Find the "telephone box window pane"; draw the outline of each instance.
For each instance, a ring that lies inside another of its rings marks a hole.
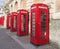
[[[35,12],[32,12],[32,36],[35,37]]]
[[[11,26],[11,17],[9,17],[9,26]]]
[[[17,17],[15,15],[14,17],[14,28],[16,28],[16,21]]]
[[[41,11],[41,31],[42,33],[40,37],[42,39],[44,39],[45,34],[46,30],[46,12]]]
[[[46,15],[46,12],[41,11],[41,15]]]
[[[26,27],[26,15],[21,15],[21,26],[22,24],[21,28],[23,29],[21,29],[24,33],[26,30],[25,31]]]
[[[32,22],[32,25],[35,25],[35,22]]]
[[[40,27],[45,28],[47,27],[43,25]]]
[[[46,21],[46,16],[45,15],[41,15],[41,20],[42,22]]]
[[[35,29],[35,25],[34,25],[31,27]]]
[[[33,18],[32,21],[35,22],[35,18]]]
[[[40,22],[44,25],[47,23],[45,22]]]

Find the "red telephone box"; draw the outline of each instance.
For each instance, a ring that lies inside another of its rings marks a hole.
[[[28,11],[23,9],[17,11],[18,15],[17,20],[17,35],[21,36],[26,35],[28,35]]]
[[[16,12],[12,12],[11,15],[11,31],[16,31],[17,29],[17,13]]]
[[[35,44],[35,45],[48,44],[49,42],[49,10],[47,5],[43,4],[33,4],[31,7],[31,30],[30,39],[31,43]]]
[[[7,14],[7,22],[6,20],[7,24],[6,22],[7,28],[8,29],[10,29],[11,25],[11,18],[10,14],[11,13]]]
[[[0,25],[4,25],[4,16],[1,16],[0,19]]]

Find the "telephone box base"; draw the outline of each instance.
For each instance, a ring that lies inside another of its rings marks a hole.
[[[16,32],[16,30],[9,30],[12,32]]]
[[[5,28],[8,29],[10,29],[10,27]]]
[[[38,44],[34,43],[30,41],[30,43],[34,45],[35,46],[40,46],[49,44],[50,43]]]

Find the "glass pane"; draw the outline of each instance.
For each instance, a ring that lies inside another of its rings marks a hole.
[[[25,30],[26,28],[26,15],[21,15],[21,26],[22,24],[21,29],[23,32],[27,30]]]
[[[35,12],[32,12],[32,36],[35,37]]]
[[[14,28],[16,28],[16,22],[17,18],[18,17],[14,16]]]
[[[11,18],[9,16],[9,26],[11,26]]]
[[[40,36],[41,39],[44,39],[46,31],[46,12],[41,11],[41,32],[42,32]]]

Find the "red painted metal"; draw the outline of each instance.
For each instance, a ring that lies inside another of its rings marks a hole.
[[[0,25],[4,25],[4,16],[1,16],[0,19]]]

